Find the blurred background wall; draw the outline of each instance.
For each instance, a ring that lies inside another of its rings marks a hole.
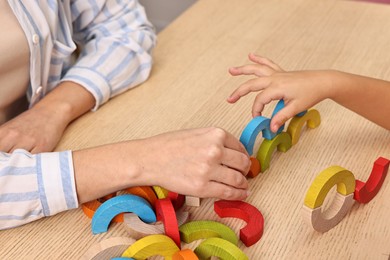
[[[195,2],[197,0],[138,0],[144,6],[149,19],[153,24],[156,28],[157,32],[161,31],[164,28],[178,16]]]

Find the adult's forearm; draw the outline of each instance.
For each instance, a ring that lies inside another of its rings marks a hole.
[[[244,199],[248,196],[248,184],[244,175],[249,171],[250,161],[244,147],[233,135],[219,128],[199,128],[167,133],[148,138],[107,145],[73,152],[74,173],[79,203],[83,203],[132,186],[151,186],[156,185],[181,194],[202,197],[210,197],[235,200]]]
[[[142,177],[141,171],[137,165],[136,153],[138,140],[120,143],[106,145],[89,149],[77,151],[73,152],[73,158],[76,186],[79,203],[83,203],[95,199],[99,198],[111,193],[119,191],[131,186],[143,186],[149,184]]]
[[[50,115],[52,115],[58,118],[60,122],[64,122],[65,126],[75,119],[92,109],[95,103],[95,100],[91,93],[88,92],[85,88],[78,84],[70,81],[66,81],[61,83],[38,103],[34,107],[34,109],[39,109],[43,110]]]

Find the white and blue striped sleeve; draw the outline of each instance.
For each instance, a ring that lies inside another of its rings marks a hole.
[[[136,0],[103,0],[97,1],[73,0],[71,7],[73,32],[74,41],[79,45],[81,52],[76,64],[70,68],[62,79],[62,81],[72,81],[84,86],[95,97],[96,101],[95,110],[112,97],[125,91],[130,88],[140,84],[148,78],[152,64],[152,58],[151,53],[156,41],[156,37],[153,26],[147,19],[144,9]]]
[[[36,220],[46,216],[50,216],[60,212],[78,207],[78,203],[75,185],[73,168],[72,155],[71,151],[44,153],[33,155],[26,151],[21,149],[17,149],[11,154],[0,152],[0,230],[16,227]]]

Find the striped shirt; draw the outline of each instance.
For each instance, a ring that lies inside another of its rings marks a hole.
[[[7,0],[26,36],[30,50],[30,81],[27,94],[31,107],[58,85],[62,81],[73,81],[85,87],[96,99],[94,110],[111,98],[142,82],[147,79],[152,65],[151,52],[155,44],[156,37],[152,26],[147,19],[143,7],[135,0]],[[33,155],[19,148],[11,154],[0,152],[0,229],[12,228],[40,218],[78,207],[78,203],[75,185],[71,151],[44,153]],[[81,51],[76,61],[71,54],[76,50],[76,43]]]

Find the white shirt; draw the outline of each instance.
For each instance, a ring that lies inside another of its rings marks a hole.
[[[22,107],[22,102],[26,102],[25,98],[29,80],[29,46],[25,35],[10,7],[7,1],[0,1],[0,32],[2,32],[2,39],[0,42],[0,123],[1,124],[15,116],[22,111],[26,109],[26,103]]]
[[[62,81],[73,81],[85,87],[96,98],[96,109],[110,98],[144,81],[148,77],[151,67],[151,51],[155,43],[155,36],[153,28],[146,18],[143,7],[135,0],[7,0],[27,39],[30,53],[30,78],[27,94],[31,107]],[[10,228],[27,223],[40,218],[78,207],[78,203],[74,179],[72,156],[71,151],[44,153],[33,155],[20,149],[10,154],[0,152],[0,229]],[[76,48],[76,43],[80,46],[81,54],[73,65],[71,56]]]

